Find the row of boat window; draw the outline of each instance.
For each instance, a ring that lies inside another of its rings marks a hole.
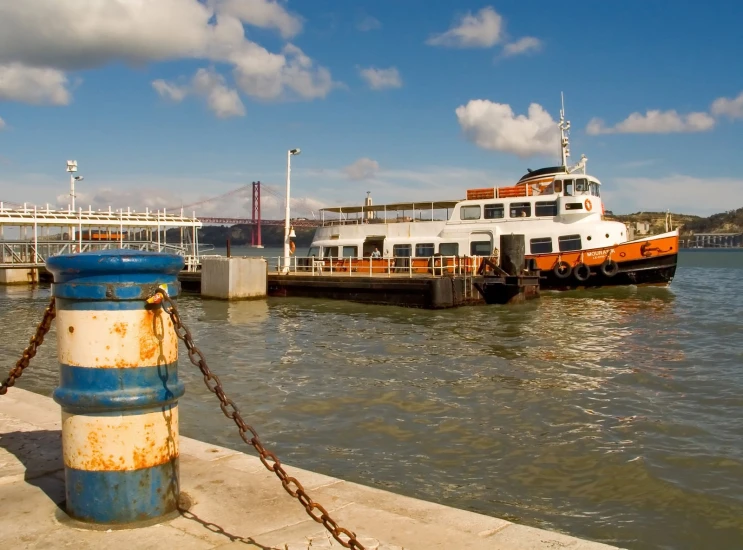
[[[358,246],[333,246],[324,248],[324,258],[333,257],[358,258]],[[568,252],[582,249],[582,242],[580,234],[558,236],[558,248],[560,252]],[[553,241],[551,237],[544,238],[534,238],[530,240],[530,254],[553,253]],[[491,241],[471,241],[469,254],[473,256],[488,256],[492,253]],[[414,251],[414,257],[432,257],[435,253],[435,243],[416,243]],[[459,256],[459,243],[439,243],[437,252],[443,256]],[[413,244],[394,244],[392,253],[393,257],[413,257]],[[314,249],[310,249],[310,255],[314,255]],[[340,251],[343,256],[338,256]]]
[[[460,220],[499,219],[505,218],[506,209],[504,203],[496,203],[492,204],[485,204],[484,208],[479,205],[474,205],[462,206],[460,209]],[[536,217],[547,216],[556,216],[558,211],[557,201],[536,201],[534,204],[534,213]],[[532,216],[532,202],[519,202],[517,203],[511,203],[508,212],[510,218],[523,218]],[[582,203],[575,203],[582,208]]]

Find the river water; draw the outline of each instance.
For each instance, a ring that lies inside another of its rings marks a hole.
[[[743,251],[683,250],[677,275],[670,288],[630,288],[543,294],[542,299],[518,306],[489,306],[433,311],[304,299],[228,303],[185,296],[180,299],[181,312],[212,367],[264,442],[287,463],[367,485],[531,525],[635,549],[743,548]],[[182,434],[237,449],[247,450],[181,349],[181,374],[188,388],[180,406]],[[49,297],[49,289],[0,288],[0,348],[9,368],[27,341]],[[18,386],[50,396],[57,382],[53,332]]]

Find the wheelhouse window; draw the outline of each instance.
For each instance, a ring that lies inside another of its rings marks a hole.
[[[574,180],[571,179],[563,181],[564,195],[567,196],[573,196],[573,181]]]
[[[570,235],[562,236],[558,237],[559,249],[562,252],[566,252],[570,251],[581,250],[582,247],[581,236],[576,234],[577,235]]]
[[[552,246],[552,239],[548,237],[546,238],[535,238],[530,240],[530,245],[531,253],[536,254],[551,253],[553,249]]]
[[[486,204],[484,207],[484,219],[500,219],[505,217],[505,213],[504,204]]]
[[[576,180],[575,189],[576,187],[576,194],[581,193],[579,194],[585,193],[589,191],[588,180],[585,178],[580,178]]]
[[[535,204],[535,214],[537,217],[542,216],[557,216],[557,201],[537,201]]]
[[[393,246],[393,257],[410,257],[412,254],[412,248],[410,244],[398,244]]]
[[[318,247],[310,247],[307,254],[308,257],[319,257],[320,253],[320,248]]]
[[[343,257],[346,258],[354,258],[358,256],[358,247],[356,246],[343,246]]]
[[[510,206],[510,218],[516,218],[531,217],[531,202],[523,202],[521,203],[512,203]]]
[[[568,210],[581,210],[583,209],[583,205],[582,201],[577,203],[566,203],[565,205],[565,209]]]
[[[490,256],[491,252],[491,246],[490,241],[473,241],[470,245],[470,254],[474,256]]]
[[[458,243],[439,243],[439,253],[444,256],[459,256],[459,247]]]
[[[323,257],[326,258],[330,257],[335,258],[337,258],[339,254],[339,250],[337,246],[333,246],[335,247],[324,247],[323,250]]]
[[[475,205],[473,206],[462,206],[460,210],[460,220],[479,220],[481,217],[481,209],[480,205]]]
[[[415,257],[430,257],[434,255],[434,243],[420,243],[416,244],[415,251]]]
[[[594,182],[590,182],[590,191],[591,195],[598,197],[600,197],[599,187],[600,187],[598,183]]]

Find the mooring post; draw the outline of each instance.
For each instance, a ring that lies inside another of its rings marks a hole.
[[[504,234],[500,236],[500,260],[502,269],[511,275],[516,276],[521,274],[524,267],[525,257],[525,238],[523,234]]]
[[[173,299],[180,292],[177,276],[184,263],[181,256],[126,250],[110,251],[50,257],[45,264],[54,277],[52,289],[57,309],[57,345],[60,368],[60,382],[53,395],[62,408],[62,438],[66,488],[66,512],[71,518],[88,523],[118,525],[156,522],[177,513],[179,490],[178,412],[177,401],[185,392],[177,374],[178,339],[169,316],[160,305],[146,302],[162,286]]]

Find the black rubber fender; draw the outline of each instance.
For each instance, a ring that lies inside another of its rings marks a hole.
[[[554,265],[553,272],[558,279],[564,279],[568,278],[571,274],[571,265],[564,261],[559,261]]]
[[[600,267],[601,273],[605,276],[610,278],[614,276],[618,273],[619,267],[617,263],[611,259],[607,259],[602,263]]]
[[[582,263],[579,263],[574,266],[572,271],[573,275],[578,282],[583,282],[587,281],[591,274],[590,268],[586,264]]]

